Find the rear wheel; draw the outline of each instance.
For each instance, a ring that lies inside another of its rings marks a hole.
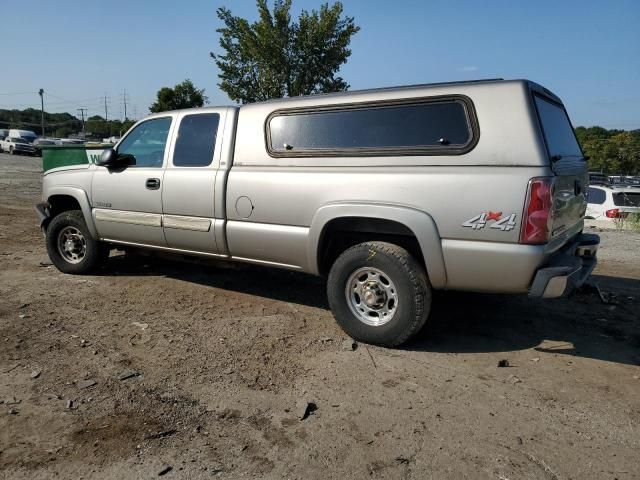
[[[88,273],[103,264],[109,256],[109,249],[107,245],[94,239],[90,234],[81,210],[72,210],[60,213],[49,223],[46,234],[46,243],[49,256],[53,264],[63,273],[76,274]]]
[[[354,339],[368,343],[392,347],[404,343],[417,333],[425,324],[429,314],[431,302],[431,289],[426,273],[419,263],[404,249],[396,245],[384,242],[366,242],[350,248],[341,254],[331,268],[327,287],[329,303],[337,321],[344,331]]]

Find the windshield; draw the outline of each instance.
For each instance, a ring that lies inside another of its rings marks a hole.
[[[535,102],[550,157],[557,156],[582,156],[581,150],[566,112],[562,105],[557,104],[546,99],[538,95],[534,95]]]

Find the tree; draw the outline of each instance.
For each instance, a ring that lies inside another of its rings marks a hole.
[[[149,109],[151,113],[187,108],[201,107],[208,102],[208,98],[204,94],[205,90],[197,89],[189,79],[187,79],[181,83],[177,84],[174,88],[164,87],[158,91],[156,100]]]
[[[617,174],[636,175],[640,173],[640,130],[625,131],[621,130],[608,130],[597,126],[587,128],[579,126],[574,130],[585,154],[589,157],[589,169],[595,171],[600,171],[607,174]]]
[[[302,11],[297,22],[292,22],[290,12],[292,0],[275,0],[272,13],[267,4],[267,0],[257,0],[259,19],[251,24],[245,19],[234,16],[227,8],[219,8],[216,13],[225,26],[217,30],[220,35],[220,45],[225,54],[209,53],[220,70],[219,77],[221,81],[218,85],[231,99],[244,103],[283,97],[343,91],[350,87],[337,73],[341,65],[345,63],[351,54],[349,47],[352,36],[361,29],[355,25],[353,17],[342,17],[343,7],[339,1],[330,6],[326,3],[321,6],[319,11]]]

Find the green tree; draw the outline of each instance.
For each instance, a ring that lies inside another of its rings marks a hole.
[[[186,80],[176,85],[172,88],[166,87],[161,88],[157,93],[157,99],[149,109],[151,113],[187,108],[201,107],[209,100],[204,94],[205,90],[197,89],[189,79]]]
[[[216,13],[225,26],[216,30],[220,35],[220,44],[223,54],[209,53],[220,70],[220,88],[228,94],[231,99],[244,103],[283,97],[343,91],[350,87],[337,73],[341,65],[345,63],[351,54],[349,47],[352,36],[361,29],[355,25],[353,17],[342,17],[343,7],[339,1],[331,5],[324,3],[319,10],[302,11],[297,22],[292,22],[290,12],[292,0],[275,0],[272,12],[268,9],[267,0],[257,0],[258,20],[251,24],[244,18],[233,16],[228,8],[219,8]]]
[[[640,130],[625,131],[621,130],[608,130],[598,126],[588,128],[580,127],[575,128],[576,135],[585,153],[589,158],[589,168],[593,171],[600,171],[606,174],[612,174],[635,175],[640,174]]]
[[[632,175],[640,172],[640,142],[637,136],[633,136],[633,132],[623,131],[614,135],[610,139],[611,145],[615,152],[615,158],[617,165],[617,172],[624,175]]]
[[[109,136],[109,124],[102,116],[96,115],[88,118],[85,125],[85,128],[88,136],[96,138],[103,138]]]

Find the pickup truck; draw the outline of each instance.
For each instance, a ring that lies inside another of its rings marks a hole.
[[[295,270],[327,277],[327,295],[333,314],[345,332],[359,341],[396,347],[414,336],[428,320],[434,290],[457,290],[492,293],[527,293],[533,297],[551,298],[565,295],[583,283],[595,266],[599,237],[582,233],[588,180],[587,164],[561,100],[545,88],[528,80],[492,80],[388,88],[282,99],[239,106],[200,108],[154,114],[136,123],[115,146],[81,161],[58,162],[43,176],[43,201],[37,207],[51,261],[63,273],[84,274],[106,262],[111,248],[144,248]]]
[[[12,154],[27,154],[32,156],[37,154],[36,148],[26,139],[19,137],[14,137],[8,136],[4,140],[0,140],[0,151],[5,152]]]

